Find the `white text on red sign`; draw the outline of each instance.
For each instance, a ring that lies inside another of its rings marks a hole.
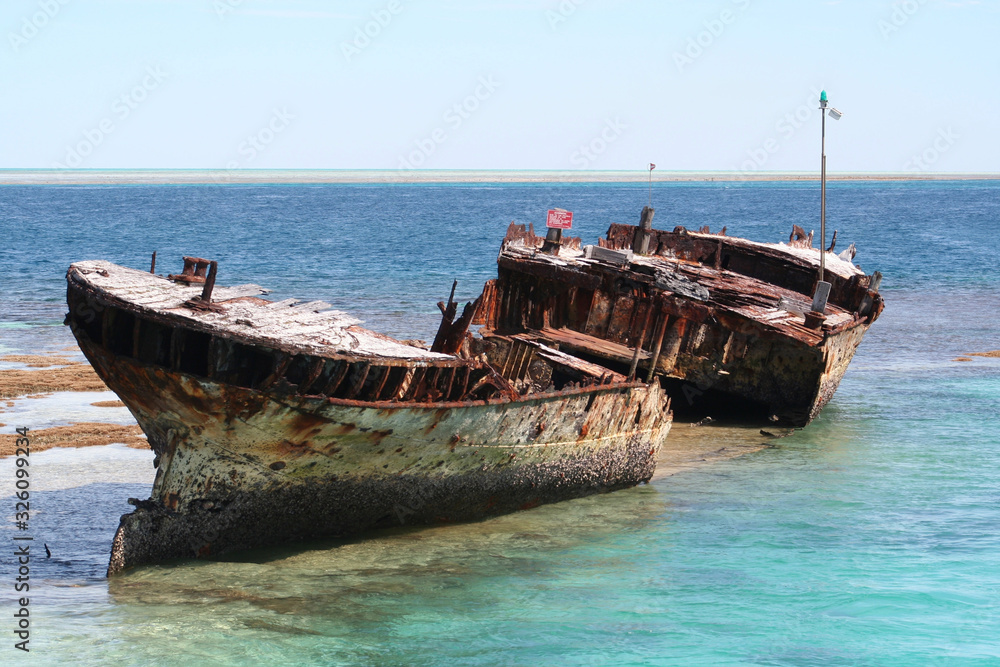
[[[553,210],[549,210],[548,213],[546,225],[549,228],[564,229],[571,229],[573,214],[572,212],[560,209]]]

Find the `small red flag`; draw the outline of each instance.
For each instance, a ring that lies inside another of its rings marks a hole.
[[[649,166],[649,170],[651,171],[656,168],[656,165],[652,163],[650,163]]]

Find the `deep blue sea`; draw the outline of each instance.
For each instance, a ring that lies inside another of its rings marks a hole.
[[[949,182],[835,182],[828,187],[828,234],[838,229],[838,250],[856,242],[858,265],[884,273],[885,314],[872,327],[833,400],[815,423],[752,454],[693,466],[635,489],[548,506],[473,524],[385,532],[362,539],[257,551],[226,562],[189,562],[145,568],[108,581],[104,576],[111,539],[128,497],[147,497],[153,472],[150,453],[116,446],[42,452],[32,456],[32,524],[36,541],[48,544],[54,556],[32,562],[30,655],[14,650],[13,464],[0,460],[0,664],[243,665],[270,664],[351,665],[1000,665],[1000,359],[961,355],[1000,349],[1000,181]],[[258,283],[273,290],[273,298],[317,298],[362,317],[368,327],[401,338],[431,338],[454,277],[459,300],[473,299],[495,271],[496,252],[509,222],[543,224],[547,208],[574,210],[574,234],[593,244],[612,222],[636,223],[647,200],[646,185],[456,185],[0,186],[0,354],[57,352],[73,344],[63,321],[66,269],[72,261],[100,258],[146,270],[156,250],[158,273],[180,271],[182,254],[217,259],[220,284]],[[758,241],[787,241],[793,223],[818,232],[819,190],[815,183],[669,183],[653,187],[654,227],[721,228]],[[62,393],[50,398],[0,402],[0,432],[63,424],[93,416]],[[129,421],[113,409],[108,420]]]

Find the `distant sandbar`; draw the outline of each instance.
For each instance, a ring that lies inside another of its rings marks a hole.
[[[300,184],[434,184],[457,183],[625,183],[645,184],[650,175],[645,171],[469,170],[56,170],[8,170],[0,170],[0,185],[159,185]],[[819,174],[811,172],[763,172],[653,171],[652,180],[657,183],[676,182],[707,182],[818,181]],[[1000,174],[968,173],[834,173],[827,176],[830,181],[923,181],[946,180],[1000,180]]]

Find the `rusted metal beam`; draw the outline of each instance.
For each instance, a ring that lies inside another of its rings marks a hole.
[[[660,307],[659,320],[660,318],[660,324],[649,368],[646,379],[647,384],[652,381],[660,355],[661,348],[664,336],[667,326],[668,317]]]
[[[664,360],[664,372],[668,373],[673,369],[676,364],[685,335],[688,320],[679,317],[675,317],[669,326],[669,332],[666,338],[666,346],[662,356]]]
[[[442,318],[434,340],[431,347],[431,351],[440,352],[444,346],[451,332],[451,326],[457,310],[457,304],[454,300],[454,296],[457,286],[458,279],[454,280],[446,305],[444,302],[438,302],[438,306],[442,313]]]
[[[650,323],[653,310],[652,303],[646,309],[646,314],[642,330],[636,343],[635,350],[630,366],[630,369],[627,378],[628,381],[633,381],[635,377],[639,360],[641,354],[643,341],[645,338]]]
[[[214,260],[210,262],[210,269],[201,294],[201,300],[207,303],[210,303],[216,280],[218,264]]]

